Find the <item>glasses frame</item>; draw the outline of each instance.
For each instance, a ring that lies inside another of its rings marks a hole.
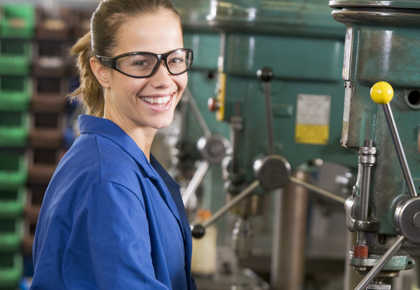
[[[168,52],[163,54],[157,54],[149,52],[132,52],[126,53],[113,57],[108,57],[96,55],[99,61],[106,66],[111,68],[127,76],[135,78],[146,78],[151,76],[155,73],[159,66],[162,61],[164,61],[166,67],[168,72],[172,75],[180,75],[184,73],[192,66],[194,57],[193,50],[186,48],[180,48]],[[130,75],[120,70],[117,66],[117,60],[123,57],[133,55],[137,55],[140,54],[147,54],[155,56],[158,60],[154,67],[149,75],[145,76],[136,76]],[[171,72],[168,66],[167,61],[167,56],[177,51],[186,51],[191,53],[191,62],[188,68],[184,71],[180,73],[175,74]]]

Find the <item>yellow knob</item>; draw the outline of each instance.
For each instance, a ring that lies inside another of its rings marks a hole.
[[[392,100],[394,93],[392,86],[386,82],[378,82],[372,86],[370,93],[372,100],[378,104],[384,105],[388,103]]]

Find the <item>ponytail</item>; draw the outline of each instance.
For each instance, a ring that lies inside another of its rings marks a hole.
[[[104,103],[105,105],[103,89],[93,73],[90,64],[91,57],[94,57],[91,44],[91,33],[90,31],[77,41],[77,42],[72,48],[70,52],[72,56],[76,57],[76,63],[80,76],[80,86],[69,96],[72,101],[77,98],[81,98],[84,104],[85,109],[87,109],[87,114],[99,117],[103,117],[104,113]]]

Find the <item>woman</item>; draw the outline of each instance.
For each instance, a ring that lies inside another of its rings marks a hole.
[[[178,186],[149,152],[156,130],[171,124],[175,108],[187,84],[187,69],[191,66],[193,58],[192,51],[184,48],[180,18],[169,0],[107,0],[100,4],[91,20],[91,30],[73,47],[72,52],[78,59],[78,65],[81,75],[81,86],[74,94],[82,97],[90,115],[79,116],[79,123],[81,135],[59,164],[46,193],[37,225],[33,253],[35,272],[31,289],[154,289],[196,289],[195,284],[190,274],[191,256],[191,235]]]

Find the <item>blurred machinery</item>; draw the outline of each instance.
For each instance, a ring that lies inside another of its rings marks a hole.
[[[358,181],[352,196],[346,201],[347,226],[350,230],[357,232],[357,241],[350,253],[350,263],[357,272],[366,276],[357,287],[348,285],[346,289],[391,289],[391,285],[385,283],[386,278],[398,276],[400,271],[414,268],[414,260],[407,252],[413,252],[413,246],[400,249],[405,241],[415,245],[420,244],[420,202],[417,194],[420,184],[420,170],[418,165],[419,147],[420,102],[419,79],[420,75],[417,69],[420,63],[420,55],[418,27],[420,19],[420,3],[416,1],[354,1],[338,0],[328,2],[332,8],[340,8],[332,13],[335,20],[347,26],[342,77],[345,83],[345,101],[343,123],[342,145],[359,152],[359,166]]]
[[[331,19],[330,11],[323,1],[295,2],[289,1],[210,1],[210,13],[206,19],[212,28],[220,31],[221,39],[218,72],[217,97],[209,100],[209,109],[216,112],[217,120],[229,123],[231,130],[230,142],[232,147],[232,153],[226,165],[228,180],[226,188],[230,202],[203,224],[194,226],[193,235],[199,237],[205,234],[205,229],[228,211],[239,216],[232,237],[232,245],[239,257],[249,257],[252,247],[251,217],[262,214],[262,197],[271,190],[285,188],[283,196],[283,210],[276,208],[281,214],[274,224],[281,229],[276,232],[279,237],[273,247],[273,261],[271,273],[273,289],[300,289],[303,285],[308,195],[309,190],[344,204],[345,199],[310,185],[309,181],[310,173],[314,171],[325,161],[334,162],[349,166],[356,166],[356,154],[340,147],[342,109],[344,105],[340,75],[343,58],[345,29]]]

